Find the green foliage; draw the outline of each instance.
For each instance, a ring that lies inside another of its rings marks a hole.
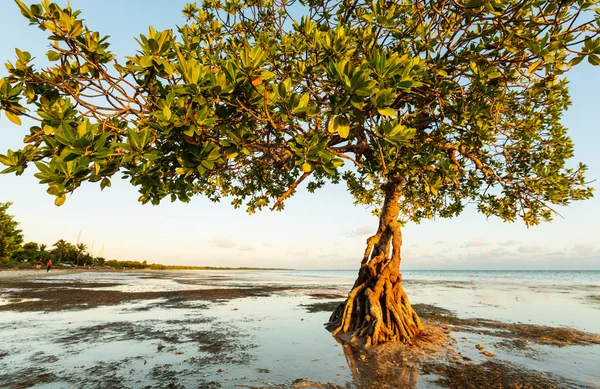
[[[105,261],[104,264],[111,267],[115,269],[121,269],[125,268],[132,269],[143,269],[148,268],[149,265],[148,265],[146,261],[141,262],[137,261],[126,261],[108,260],[110,261]]]
[[[15,257],[22,250],[21,245],[23,238],[22,231],[16,227],[20,224],[14,220],[13,216],[8,214],[7,212],[12,203],[8,202],[9,203],[0,203],[0,262],[7,262]]]
[[[138,38],[139,51],[118,64],[109,49],[108,38],[88,29],[78,12],[47,1],[29,6],[15,0],[25,18],[47,32],[51,48],[47,55],[53,65],[46,69],[35,69],[30,53],[17,49],[17,62],[6,64],[10,76],[0,81],[1,110],[17,125],[23,115],[39,121],[30,130],[23,149],[0,155],[6,172],[20,174],[33,161],[39,178],[59,205],[84,182],[98,182],[103,190],[118,171],[140,190],[142,202],[157,204],[164,198],[186,201],[198,193],[216,201],[230,196],[235,207],[245,206],[250,213],[267,206],[279,209],[301,181],[311,176],[310,192],[330,182],[346,181],[358,204],[379,203],[382,183],[393,181],[402,185],[401,212],[407,220],[458,215],[469,201],[477,203],[480,211],[510,221],[521,217],[529,226],[552,218],[552,206],[588,198],[593,194],[584,179],[585,165],[568,166],[574,147],[559,119],[570,103],[565,73],[586,58],[594,66],[600,62],[600,19],[596,0],[538,1],[523,0],[353,1],[222,0],[188,4],[183,12],[188,21],[175,32],[150,30]]]
[[[74,245],[60,238],[53,246],[54,248],[52,251],[52,258],[58,262],[65,263],[72,263],[76,265],[89,265],[95,263],[94,259],[87,251],[87,245],[80,243]]]

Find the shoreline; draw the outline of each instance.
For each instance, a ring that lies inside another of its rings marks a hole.
[[[465,283],[460,287],[452,280],[406,284],[407,292],[422,319],[439,330],[431,340],[439,340],[441,354],[419,349],[414,353],[394,345],[382,346],[380,354],[353,348],[333,337],[322,327],[332,309],[344,299],[351,279],[291,277],[288,273],[207,272],[69,269],[6,271],[0,272],[0,333],[5,341],[0,347],[0,381],[16,387],[43,383],[58,386],[117,388],[124,387],[193,387],[220,388],[247,387],[252,389],[309,387],[335,389],[461,388],[477,389],[502,383],[503,387],[530,389],[562,388],[575,389],[599,387],[600,375],[596,369],[600,354],[600,315],[598,302],[579,299],[590,290],[570,291],[542,288],[537,285],[488,285]],[[563,307],[569,316],[547,308],[550,300],[552,308]],[[440,299],[450,293],[453,300]],[[31,375],[33,365],[38,375]]]
[[[0,269],[0,280],[18,279],[43,278],[52,276],[57,275],[64,275],[85,272],[90,272],[86,269],[51,269],[50,272],[46,272],[46,269],[22,269],[20,268],[16,270],[10,269]]]
[[[113,268],[91,267],[84,266],[72,267],[55,267],[53,266],[49,273],[69,274],[76,272],[133,272],[137,271],[152,272],[175,271],[296,271],[296,269],[278,268],[265,268],[243,267],[238,268],[220,267],[188,267],[190,268],[174,266],[173,268],[158,269],[150,268]],[[7,273],[23,275],[33,273],[46,273],[46,269],[44,266],[39,269],[32,267],[0,267],[0,278],[3,278],[2,275]]]

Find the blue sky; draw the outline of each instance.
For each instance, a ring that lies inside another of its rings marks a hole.
[[[26,240],[50,244],[61,238],[75,242],[81,232],[81,241],[93,247],[93,254],[99,255],[103,247],[105,258],[125,260],[140,260],[168,264],[230,266],[274,266],[304,269],[358,269],[366,238],[376,230],[377,222],[369,209],[354,206],[344,185],[330,185],[314,194],[308,194],[303,190],[287,201],[285,212],[263,212],[250,216],[242,210],[234,210],[226,199],[218,205],[198,196],[189,204],[165,202],[158,207],[137,203],[138,192],[125,180],[113,180],[113,187],[101,192],[96,184],[84,185],[59,208],[53,205],[54,198],[49,196],[33,176],[34,169],[30,169],[22,176],[0,175],[0,202],[13,201],[10,211],[20,221]],[[408,225],[404,230],[403,269],[600,269],[600,198],[595,198],[560,210],[563,217],[528,230],[522,223],[506,224],[497,219],[487,219],[471,208],[455,219],[427,221],[419,225]],[[186,2],[178,0],[71,0],[72,8],[81,9],[90,28],[111,36],[112,50],[120,58],[133,53],[137,47],[133,37],[146,32],[149,24],[160,30],[185,23],[181,11]],[[597,180],[600,174],[600,155],[598,151],[600,68],[584,65],[569,73],[573,105],[562,121],[569,127],[576,146],[576,160],[589,164],[588,180]],[[14,47],[18,47],[37,56],[36,65],[43,65],[48,45],[44,32],[29,26],[12,1],[3,0],[0,5],[3,22],[0,26],[0,62],[15,61]],[[0,153],[19,147],[29,126],[17,127],[3,117],[0,121]],[[7,75],[2,65],[0,76]]]

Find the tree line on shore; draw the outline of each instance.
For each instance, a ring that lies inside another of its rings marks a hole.
[[[45,264],[50,260],[55,264],[61,265],[80,266],[103,266],[116,261],[107,261],[102,257],[95,257],[89,252],[86,244],[82,243],[73,244],[63,239],[59,239],[50,247],[46,244],[42,244],[35,242],[24,242],[24,237],[21,229],[17,228],[19,223],[7,212],[12,203],[8,202],[6,203],[0,203],[0,266],[19,266],[28,265]]]
[[[88,250],[88,246],[83,243],[72,244],[61,238],[49,248],[47,244],[42,244],[35,242],[25,242],[22,230],[18,228],[18,222],[7,212],[12,203],[0,203],[0,266],[5,267],[45,265],[50,259],[55,265],[72,266],[105,266],[113,268],[127,268],[140,269],[164,266],[146,263],[148,262],[107,260],[100,256],[94,256]]]
[[[12,203],[0,203],[0,267],[27,267],[39,265],[44,265],[50,260],[57,266],[89,266],[106,267],[116,269],[140,269],[163,270],[253,270],[258,268],[246,267],[237,268],[223,267],[197,266],[185,266],[154,264],[149,264],[145,261],[130,261],[108,260],[101,256],[95,257],[89,252],[86,244],[80,243],[72,244],[63,239],[59,240],[50,247],[48,245],[31,242],[24,243],[23,233],[18,227],[18,222],[7,212]],[[261,270],[285,270],[272,268],[261,268]]]

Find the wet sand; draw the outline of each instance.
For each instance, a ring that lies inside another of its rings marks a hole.
[[[44,267],[44,269],[18,270],[4,269],[0,270],[0,281],[14,279],[36,279],[61,275],[71,274],[76,273],[85,272],[88,270],[80,269],[52,269],[48,273]]]
[[[425,352],[403,347],[386,347],[366,352],[337,341],[323,327],[331,311],[349,290],[348,280],[330,279],[310,280],[283,273],[196,271],[184,272],[164,271],[91,272],[71,269],[51,271],[1,271],[0,279],[0,387],[19,388],[34,387],[53,388],[74,387],[97,388],[147,387],[152,388],[481,388],[600,388],[600,306],[598,285],[545,285],[514,282],[510,283],[406,280],[406,289],[416,309],[436,337],[434,342],[425,341]]]

